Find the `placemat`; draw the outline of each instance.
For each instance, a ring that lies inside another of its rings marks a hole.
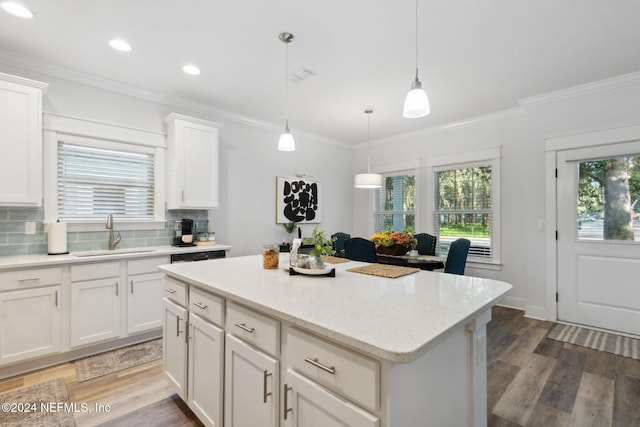
[[[372,264],[370,265],[348,269],[346,271],[365,274],[388,278],[396,278],[410,274],[415,273],[420,271],[420,269],[408,267],[400,266],[377,264]]]
[[[350,261],[350,260],[346,258],[330,256],[326,255],[322,255],[321,258],[324,262],[333,264],[337,264],[346,262]]]

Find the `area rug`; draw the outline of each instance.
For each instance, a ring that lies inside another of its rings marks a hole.
[[[0,394],[0,400],[3,409],[0,416],[0,425],[7,427],[40,426],[45,427],[74,427],[75,423],[73,415],[74,407],[69,403],[67,390],[63,378],[56,379],[10,391]]]
[[[635,359],[640,361],[640,340],[615,334],[572,325],[557,324],[547,336],[548,338],[581,346],[611,353]]]
[[[162,338],[110,351],[85,358],[76,360],[75,364],[78,382],[82,382],[118,371],[160,359],[162,356]]]

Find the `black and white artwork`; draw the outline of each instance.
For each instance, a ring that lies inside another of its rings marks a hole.
[[[319,201],[320,185],[318,182],[302,178],[295,178],[277,177],[276,180],[276,223],[286,223],[290,222],[303,223],[321,223],[321,214]]]

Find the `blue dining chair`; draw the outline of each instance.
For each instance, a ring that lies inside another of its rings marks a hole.
[[[345,257],[351,260],[375,263],[377,262],[377,257],[375,248],[375,244],[371,241],[360,237],[355,237],[344,241]]]
[[[417,241],[417,250],[419,255],[431,255],[436,256],[436,249],[437,239],[435,236],[425,233],[418,233],[414,235]]]
[[[463,238],[459,238],[451,243],[447,257],[444,272],[453,274],[464,275],[465,267],[470,245],[470,240]]]
[[[344,244],[345,241],[351,238],[350,234],[342,232],[337,232],[330,236],[336,239],[333,243],[333,247],[336,252],[337,256],[345,257],[345,253]]]

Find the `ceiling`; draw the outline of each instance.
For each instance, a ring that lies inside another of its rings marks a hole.
[[[0,11],[0,51],[37,63],[83,73],[123,83],[180,102],[199,103],[238,114],[243,117],[284,126],[284,78],[285,46],[277,37],[284,30],[296,36],[288,48],[289,72],[305,66],[317,74],[302,83],[289,83],[289,122],[293,132],[305,131],[348,143],[361,143],[367,139],[367,108],[372,108],[371,139],[382,138],[517,107],[520,99],[640,70],[640,24],[640,2],[628,0],[539,0],[533,1],[493,0],[419,1],[418,60],[421,81],[429,96],[432,114],[422,119],[403,119],[402,106],[415,72],[415,4],[413,0],[238,0],[226,1],[204,0],[20,0],[36,14],[33,20],[21,20]],[[106,44],[111,38],[125,38],[134,48],[129,54],[115,51]],[[180,69],[187,61],[201,68],[200,76],[187,76]]]

